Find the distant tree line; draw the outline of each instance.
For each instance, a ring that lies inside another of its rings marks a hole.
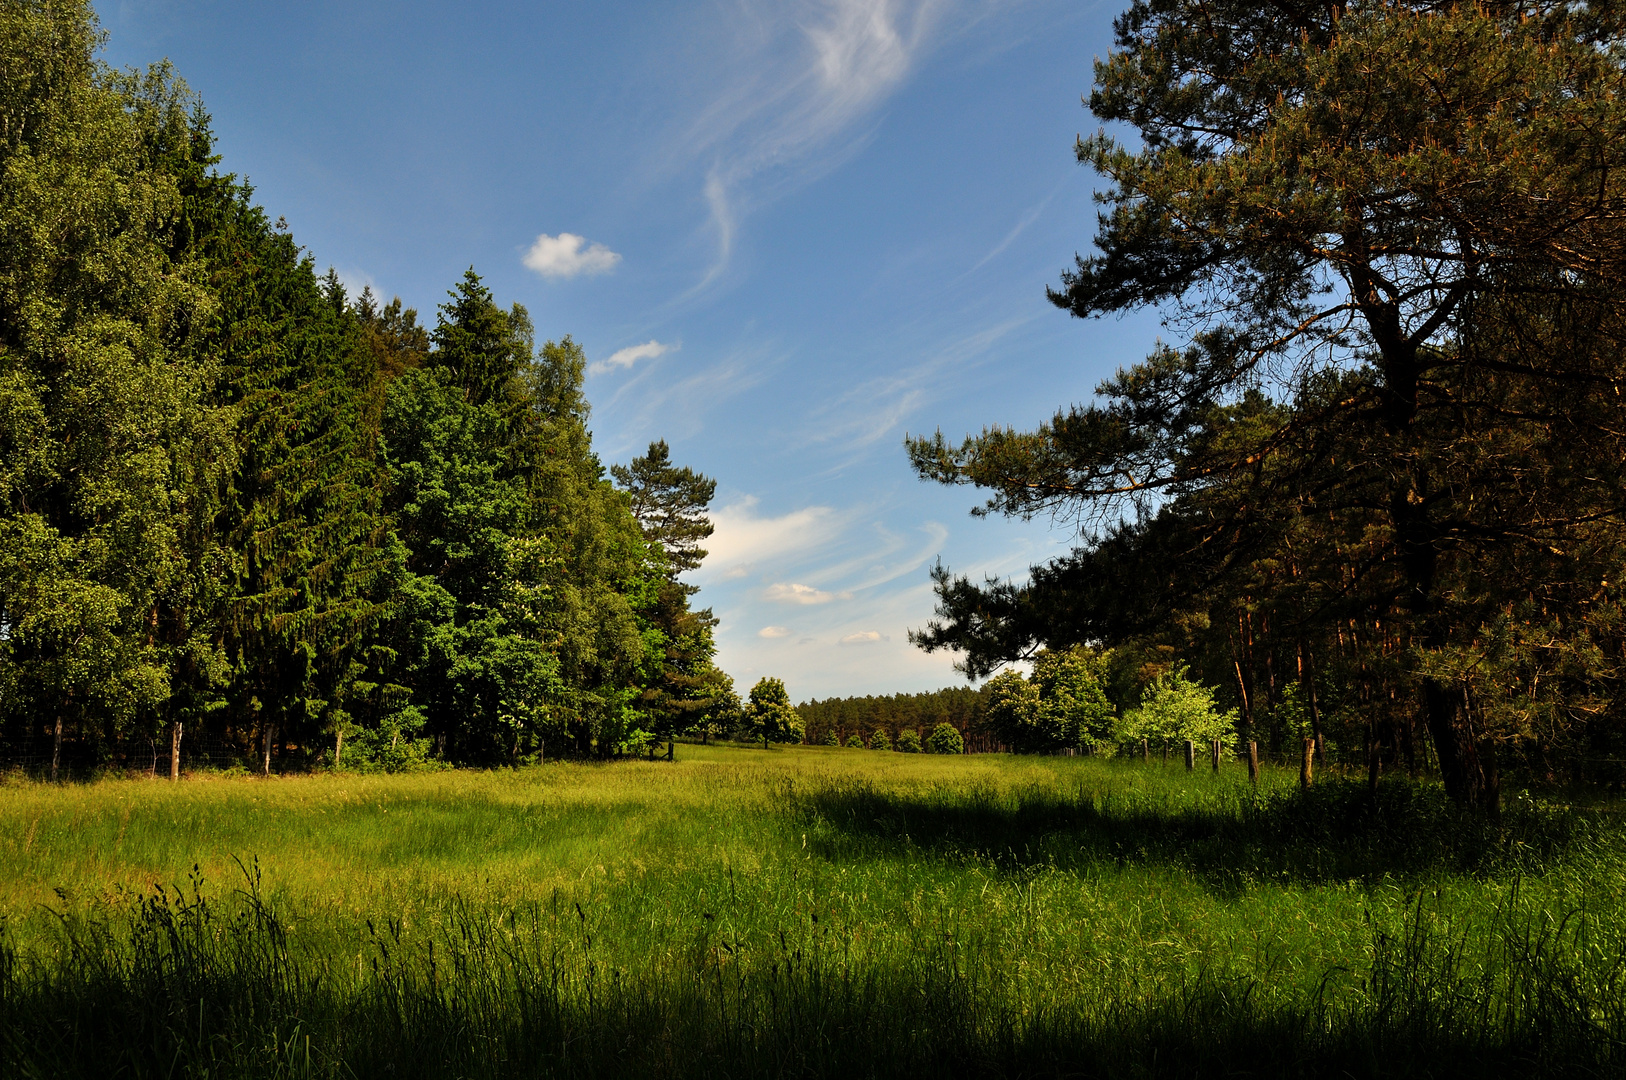
[[[1180,338],[1103,382],[1095,397],[1026,432],[993,426],[958,443],[937,434],[908,441],[920,477],[985,489],[984,514],[1051,515],[1080,528],[1080,546],[1018,581],[973,581],[937,567],[938,618],[913,637],[924,649],[953,649],[970,675],[1079,645],[1109,650],[1143,688],[1181,672],[1221,692],[1242,733],[1279,748],[1307,735],[1344,744],[1378,774],[1395,766],[1436,769],[1450,795],[1465,806],[1494,807],[1502,769],[1561,779],[1621,778],[1626,751],[1626,144],[1626,9],[1589,3],[1250,4],[1236,0],[1136,0],[1117,21],[1115,48],[1096,64],[1090,110],[1135,136],[1121,143],[1105,132],[1079,140],[1076,156],[1105,180],[1095,249],[1065,274],[1050,299],[1081,319],[1155,306]]]
[[[740,712],[730,679],[713,665],[715,621],[677,576],[703,559],[713,481],[672,463],[665,442],[609,476],[591,446],[582,349],[568,338],[537,344],[525,309],[500,306],[471,268],[425,326],[413,310],[347,291],[259,207],[247,183],[218,170],[208,114],[171,71],[115,72],[93,59],[100,37],[88,3],[57,4],[0,3],[0,595],[0,739],[78,737],[95,742],[208,733],[256,755],[400,765],[430,758],[488,764],[556,754],[609,755]]]
[[[985,695],[970,687],[953,687],[924,693],[811,700],[795,706],[805,730],[805,740],[812,745],[849,745],[855,737],[868,747],[879,731],[889,745],[895,745],[905,732],[912,732],[917,740],[927,738],[940,724],[948,724],[963,736],[985,734],[981,724]]]

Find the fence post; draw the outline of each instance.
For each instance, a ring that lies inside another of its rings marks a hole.
[[[337,770],[340,766],[340,762],[342,753],[343,733],[342,727],[338,727],[335,732],[336,741],[335,746],[334,769]]]
[[[1149,740],[1144,738],[1141,741],[1142,763],[1149,762]]]
[[[262,775],[269,777],[269,769],[273,736],[272,725],[268,718],[264,725],[263,734],[263,746]]]
[[[666,759],[669,763],[675,760],[675,740],[669,738],[667,751],[666,754]]]
[[[1191,739],[1184,740],[1185,762],[1186,771],[1193,771],[1195,759],[1194,743]]]
[[[1212,754],[1212,770],[1217,774],[1220,769],[1222,749],[1222,740],[1217,738],[1212,740],[1211,748]]]
[[[170,780],[178,781],[180,774],[180,754],[183,731],[183,723],[177,720],[172,725],[170,756]]]
[[[1315,745],[1315,740],[1311,738],[1303,738],[1300,781],[1302,788],[1307,790],[1311,786],[1313,778],[1313,768]]]
[[[1250,783],[1256,785],[1258,781],[1258,750],[1256,741],[1250,741],[1248,744],[1248,770]]]

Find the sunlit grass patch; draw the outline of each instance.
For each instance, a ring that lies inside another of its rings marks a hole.
[[[509,771],[10,787],[0,791],[0,908],[6,915],[6,1001],[20,1021],[7,1053],[41,1073],[103,1075],[93,1064],[111,1054],[138,1074],[173,1060],[182,1074],[455,1075],[914,1075],[925,1069],[1008,1075],[1209,1071],[1242,1054],[1256,1073],[1309,1075],[1354,1053],[1354,1076],[1618,1067],[1623,1022],[1620,979],[1626,878],[1608,817],[1516,801],[1498,824],[1462,816],[1425,786],[1326,783],[1303,795],[1291,773],[1267,771],[1256,789],[1243,772],[1073,758],[939,757],[835,749],[682,747],[677,762],[564,765]]]

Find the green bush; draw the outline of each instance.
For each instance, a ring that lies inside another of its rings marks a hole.
[[[922,745],[918,732],[911,728],[904,728],[898,735],[895,748],[898,752],[909,753],[921,753]]]
[[[872,735],[869,748],[872,750],[887,750],[891,749],[891,743],[886,731],[881,728],[877,728]]]
[[[964,750],[964,740],[958,729],[948,722],[940,722],[932,731],[926,741],[929,752],[936,754],[962,754]]]
[[[840,746],[840,741],[838,735],[834,728],[827,728],[819,739],[818,745],[833,747]]]
[[[848,738],[845,744],[847,748],[858,749],[864,749],[865,745],[861,736],[856,733],[852,733]]]
[[[1129,712],[1120,724],[1118,734],[1120,741],[1180,742],[1189,739],[1203,748],[1213,739],[1220,739],[1227,749],[1234,752],[1238,740],[1236,710],[1221,712],[1216,708],[1212,689],[1187,678],[1187,669],[1182,667],[1167,675],[1159,677],[1148,686],[1139,709]]]

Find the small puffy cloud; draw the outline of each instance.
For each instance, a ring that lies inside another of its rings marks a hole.
[[[621,256],[600,243],[588,241],[580,235],[564,232],[556,236],[540,234],[522,259],[526,267],[549,279],[565,279],[608,272],[620,262]]]
[[[676,348],[674,345],[664,344],[652,339],[645,343],[620,349],[611,355],[608,359],[591,364],[586,371],[590,375],[604,374],[619,368],[629,368],[641,360],[656,358]]]
[[[768,587],[764,594],[764,599],[776,602],[804,605],[814,605],[826,603],[836,599],[846,599],[848,594],[838,594],[825,591],[807,585],[790,583],[776,583]]]
[[[839,640],[842,645],[865,645],[889,640],[890,639],[876,631],[864,631],[846,635]]]
[[[758,633],[759,637],[767,639],[774,639],[786,637],[791,635],[793,631],[789,628],[781,626],[769,626],[761,628]]]

